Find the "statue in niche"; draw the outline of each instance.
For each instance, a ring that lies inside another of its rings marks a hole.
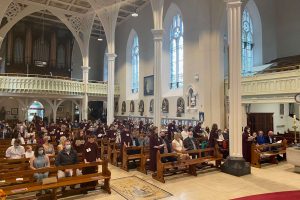
[[[134,101],[131,101],[130,104],[130,112],[134,112]]]
[[[188,94],[188,106],[191,108],[195,108],[196,106],[196,95],[193,90],[194,89],[190,88]]]
[[[114,110],[115,113],[117,113],[119,108],[119,104],[118,101],[115,101]]]
[[[184,106],[184,102],[183,98],[179,98],[177,101],[177,117],[181,117],[181,114],[185,113],[184,112],[184,108],[185,110]]]
[[[149,108],[149,112],[152,113],[153,113],[154,109],[153,111],[154,107],[154,101],[155,100],[151,99]]]
[[[126,102],[124,100],[122,103],[122,111],[121,109],[122,112],[122,116],[126,111]]]
[[[169,103],[167,99],[165,99],[167,98],[163,99],[162,104],[162,112],[164,113],[168,113],[169,111]]]
[[[5,120],[6,114],[5,107],[4,109],[3,105],[0,111],[0,120]]]
[[[144,101],[142,100],[140,100],[139,107],[139,111],[141,115],[142,116],[143,116],[144,108]]]

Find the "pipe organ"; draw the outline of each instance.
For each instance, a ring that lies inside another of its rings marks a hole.
[[[74,39],[71,32],[66,29],[50,26],[43,27],[39,24],[29,23],[24,21],[20,21],[9,31],[6,37],[6,60],[5,73],[22,73],[47,75],[71,77],[71,70],[72,50],[74,42]]]

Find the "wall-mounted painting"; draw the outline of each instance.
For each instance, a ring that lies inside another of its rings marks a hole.
[[[143,116],[144,110],[144,101],[142,100],[140,100],[139,105],[139,111],[141,115],[142,116]]]
[[[154,95],[154,75],[149,76],[145,77],[144,78],[144,96],[149,96]]]
[[[114,108],[114,112],[117,113],[119,109],[119,102],[117,101],[115,101]]]
[[[203,123],[205,119],[204,116],[204,112],[199,112],[199,120],[202,124]]]
[[[18,108],[11,108],[11,115],[18,115]]]

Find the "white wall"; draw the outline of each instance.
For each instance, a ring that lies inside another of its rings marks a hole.
[[[274,113],[273,116],[274,133],[278,133],[276,132],[282,133],[286,132],[289,128],[289,130],[293,130],[292,126],[293,126],[294,123],[292,122],[294,121],[292,117],[289,117],[289,104],[287,103],[284,104],[284,115],[280,115],[280,105],[279,103],[275,103],[273,104],[251,104],[250,113]],[[297,118],[299,118],[299,106],[298,108],[296,104],[295,110]],[[297,122],[297,126],[299,126],[299,122]]]
[[[225,5],[222,1],[214,0],[191,0],[187,2],[180,0],[166,0],[164,7],[164,16],[171,3],[175,3],[181,11],[184,25],[184,79],[183,96],[185,100],[185,107],[187,99],[186,95],[188,87],[192,86],[199,95],[197,101],[197,110],[189,112],[186,110],[182,118],[185,119],[198,119],[198,112],[205,112],[206,123],[209,125],[214,122],[221,124],[224,122],[223,117],[224,113],[223,80],[224,75],[223,64],[224,57],[219,53],[223,51],[223,33],[219,31],[221,27],[225,28],[225,26],[220,26],[225,12]],[[149,4],[140,14],[138,18],[132,18],[117,27],[116,42],[117,63],[116,68],[116,81],[120,86],[121,93],[119,101],[120,108],[123,101],[126,101],[126,75],[126,46],[130,31],[134,29],[137,33],[139,37],[140,49],[140,88],[138,100],[135,100],[135,113],[129,113],[129,101],[127,101],[127,111],[123,116],[139,116],[137,109],[139,100],[143,98],[145,105],[145,109],[144,116],[152,118],[152,114],[148,112],[150,101],[153,97],[145,97],[143,93],[144,76],[153,75],[154,53],[154,46],[153,37],[151,30],[153,27],[153,19],[151,6]],[[172,118],[176,118],[176,103],[179,96],[167,97],[169,101],[169,113],[161,116]],[[168,49],[163,48],[163,57],[169,56]],[[199,75],[200,80],[195,82],[194,78],[195,73]],[[168,63],[164,63],[163,68],[169,68]],[[121,116],[121,109],[115,114]],[[170,78],[163,74],[162,79]],[[217,11],[219,12],[212,12],[212,10]]]
[[[101,42],[94,38],[90,38],[89,55],[89,67],[91,68],[89,72],[89,80],[95,80],[99,81],[102,80],[103,74],[103,69],[104,49],[106,45],[105,42]],[[77,42],[75,40],[74,43],[72,55],[72,62],[71,60],[72,66],[72,78],[78,79],[82,79],[82,68],[81,70],[82,62],[82,56]]]

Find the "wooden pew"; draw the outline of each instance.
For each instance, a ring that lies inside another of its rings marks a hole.
[[[15,196],[20,194],[24,194],[31,195],[27,193],[35,192],[52,189],[52,194],[48,195],[48,199],[53,199],[62,198],[73,195],[79,194],[87,188],[81,188],[67,190],[60,193],[56,190],[62,187],[74,185],[94,181],[103,180],[104,184],[101,188],[110,194],[111,192],[110,187],[110,183],[111,173],[108,169],[108,163],[105,159],[105,161],[91,163],[85,164],[84,163],[66,166],[54,167],[44,168],[36,170],[25,170],[20,173],[14,173],[10,172],[5,174],[0,177],[6,181],[0,183],[1,188],[6,194],[9,197],[15,198]],[[56,177],[58,170],[73,169],[74,173],[77,169],[81,169],[85,167],[99,166],[100,164],[102,167],[102,172],[95,173],[86,175],[75,176],[75,172],[72,177],[57,179],[57,182],[46,184],[39,183],[34,180],[33,175],[35,173],[43,173],[48,172],[50,173],[49,177]],[[9,182],[17,179],[15,178],[23,178],[23,180],[16,181],[11,184]],[[30,199],[37,199],[37,196],[31,196]],[[26,195],[23,195],[22,198],[27,199]]]
[[[115,166],[118,166],[118,158],[120,157],[121,153],[120,147],[119,144],[117,144],[115,143],[111,150],[112,154],[112,158],[113,156],[111,164]]]
[[[141,161],[143,154],[143,147],[139,146],[133,146],[127,147],[124,145],[123,144],[122,155],[122,164],[121,168],[126,171],[128,171],[128,162],[131,160],[135,160],[139,159]],[[135,152],[135,151],[140,153],[129,154],[129,152]],[[138,168],[139,168],[142,166],[140,165]]]
[[[251,147],[251,166],[259,168],[261,168],[261,163],[264,159],[268,158],[270,163],[277,164],[278,164],[277,158],[276,160],[277,155],[283,154],[285,160],[286,156],[287,140],[283,139],[281,143],[266,144],[258,145],[257,145],[253,143]]]
[[[179,160],[179,154],[175,153],[171,153],[161,154],[160,151],[157,151],[157,172],[153,174],[152,175],[153,178],[163,183],[166,183],[164,178],[170,171],[173,175],[174,173],[172,172],[183,171],[187,171],[188,174],[192,175],[197,176],[197,165],[213,161],[215,161],[215,165],[216,167],[220,167],[223,155],[219,152],[219,151],[217,144],[215,148],[210,148],[194,150],[184,152],[190,154],[188,155],[193,155],[194,158],[186,160]],[[170,158],[177,159],[177,161],[165,162],[162,161],[163,158]]]
[[[145,146],[144,148],[143,146],[143,152],[141,160],[140,168],[138,168],[138,171],[143,172],[141,173],[147,174],[147,162],[150,157],[150,148],[149,146]]]

